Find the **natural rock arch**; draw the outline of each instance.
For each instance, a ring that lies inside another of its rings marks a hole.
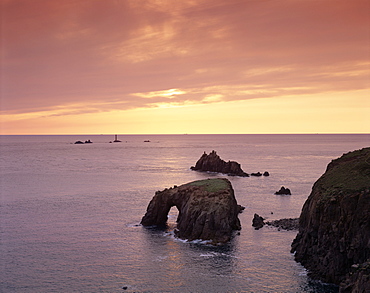
[[[242,208],[237,204],[232,186],[229,180],[225,179],[208,179],[193,182],[156,192],[149,204],[146,213],[142,219],[141,224],[144,226],[155,226],[162,227],[166,226],[169,211],[174,206],[178,209],[177,226],[175,233],[177,237],[184,239],[193,240],[197,239],[208,240],[215,242],[226,242],[230,240],[234,230],[240,230],[241,226],[238,218],[238,214]]]

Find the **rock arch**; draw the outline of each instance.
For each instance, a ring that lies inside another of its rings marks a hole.
[[[176,236],[183,239],[196,240],[194,239],[210,240],[214,242],[226,242],[230,240],[233,231],[242,229],[238,218],[238,214],[241,210],[241,206],[237,204],[232,186],[229,180],[217,178],[197,181],[156,192],[149,204],[146,213],[140,222],[144,226],[154,226],[163,227],[166,225],[169,211],[174,205],[178,210],[177,227],[175,231]]]

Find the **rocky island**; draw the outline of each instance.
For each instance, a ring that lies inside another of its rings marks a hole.
[[[200,159],[196,163],[196,165],[191,167],[191,170],[200,171],[205,171],[221,173],[230,175],[235,176],[248,177],[249,175],[242,170],[240,164],[234,161],[229,161],[227,162],[221,159],[214,150],[208,155],[204,152]]]
[[[310,275],[323,281],[340,285],[340,292],[370,292],[370,147],[348,153],[328,164],[326,172],[315,182],[310,195],[303,206],[299,221],[299,232],[292,244],[292,252],[295,252],[295,259],[308,269]]]
[[[149,226],[166,227],[167,216],[172,206],[176,206],[179,212],[177,220],[177,227],[175,230],[175,235],[180,238],[190,240],[200,239],[209,241],[215,244],[228,242],[231,238],[234,230],[240,230],[241,227],[238,215],[243,208],[237,203],[232,186],[229,180],[217,178],[195,181],[182,185],[156,192],[155,195],[148,205],[146,213],[140,222],[144,226]]]
[[[275,192],[275,195],[291,195],[291,192],[289,188],[284,188],[286,187],[282,186],[279,191]]]

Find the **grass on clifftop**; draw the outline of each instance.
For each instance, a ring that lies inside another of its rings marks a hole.
[[[330,188],[339,189],[345,191],[358,191],[370,187],[370,148],[365,148],[360,150],[355,151],[345,154],[341,157],[331,162],[327,171],[321,178],[322,182],[326,188]]]
[[[228,189],[229,187],[228,183],[227,181],[222,179],[217,178],[215,179],[210,179],[200,180],[188,183],[187,185],[196,186],[200,186],[204,187],[207,192],[217,192],[221,190]]]

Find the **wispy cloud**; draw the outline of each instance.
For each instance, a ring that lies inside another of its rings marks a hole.
[[[369,88],[370,65],[368,61],[370,42],[368,37],[370,32],[369,1],[363,0],[314,1],[310,0],[294,1],[288,0],[276,1],[206,0],[172,1],[140,0],[116,1],[81,1],[16,0],[1,2],[3,43],[1,48],[2,74],[1,111],[5,114],[39,113],[39,115],[63,115],[127,109],[177,106],[206,103],[215,103],[291,95],[356,90]]]

